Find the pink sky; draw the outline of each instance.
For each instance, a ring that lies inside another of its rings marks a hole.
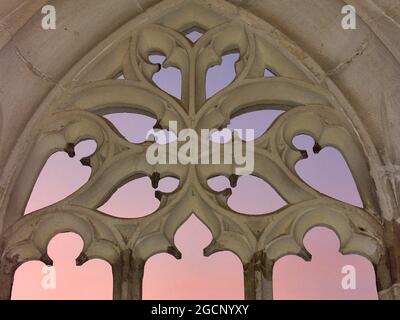
[[[243,299],[243,272],[241,263],[233,253],[227,252],[218,253],[208,258],[202,255],[203,249],[211,242],[211,232],[193,215],[178,231],[175,237],[176,244],[184,256],[180,261],[166,254],[160,254],[150,258],[146,265],[144,280],[144,299]],[[279,259],[274,268],[274,299],[377,299],[374,271],[371,263],[365,258],[354,255],[343,256],[338,251],[339,243],[335,234],[328,229],[316,227],[306,235],[304,243],[313,256],[311,262],[306,262],[297,257],[289,256]],[[12,299],[112,299],[112,279],[111,268],[106,262],[98,260],[90,261],[81,267],[75,267],[74,261],[82,248],[82,241],[78,235],[69,233],[56,236],[49,244],[49,255],[53,259],[57,277],[56,290],[44,290],[41,285],[43,277],[41,270],[44,265],[40,262],[29,262],[19,268],[15,276]],[[29,213],[63,199],[84,184],[90,176],[90,169],[81,165],[78,160],[94,152],[96,144],[87,140],[76,147],[76,158],[71,159],[64,153],[57,153],[50,158],[42,172],[32,193],[26,212]],[[313,187],[328,195],[357,206],[362,206],[353,178],[341,154],[333,148],[324,148],[317,156],[309,151],[309,159],[301,161],[296,166],[297,173]],[[157,209],[159,201],[154,198],[154,191],[147,177],[133,181],[121,188],[100,210],[118,217],[137,217],[147,215]],[[251,177],[241,177],[228,204],[236,210],[248,214],[270,213],[286,204],[271,186],[259,179]],[[142,142],[146,133],[154,124],[154,120],[143,116],[132,114],[115,114],[108,117],[122,134],[131,142]],[[257,136],[261,135],[282,111],[264,110],[242,116],[232,121],[230,128],[254,128]],[[228,84],[234,78],[233,63],[239,58],[236,53],[224,58],[223,64],[210,71],[207,82],[209,96]],[[180,81],[179,72],[171,68],[161,70],[155,79],[159,86],[176,97],[180,95],[178,85]],[[355,291],[341,289],[342,269],[346,264],[355,266],[357,274]],[[303,136],[295,139],[296,146],[309,150],[313,147],[312,138]],[[217,190],[228,186],[227,178],[217,178],[210,182],[210,186]],[[176,181],[166,179],[160,185],[160,190],[169,191],[176,187]],[[162,59],[153,57],[154,62]]]

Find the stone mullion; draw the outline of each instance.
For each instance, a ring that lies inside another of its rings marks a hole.
[[[10,300],[11,298],[13,284],[14,280],[14,276],[16,271],[20,265],[20,264],[17,260],[17,256],[15,259],[7,257],[4,257],[0,263],[0,300]]]
[[[119,261],[112,266],[113,272],[113,300],[141,300],[142,298],[143,279],[145,262],[141,259],[134,258],[130,249],[128,249],[121,252],[121,256]]]
[[[272,276],[273,262],[267,260],[263,252],[259,252],[254,254],[250,262],[244,265],[244,270],[245,300],[273,300],[273,289]]]
[[[10,300],[11,298],[12,289],[13,283],[14,274],[10,273],[5,273],[2,271],[4,270],[0,271],[0,300]]]

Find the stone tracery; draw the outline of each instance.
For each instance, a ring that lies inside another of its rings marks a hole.
[[[338,234],[342,253],[356,253],[367,257],[377,266],[385,251],[382,219],[364,151],[355,130],[344,114],[345,106],[322,69],[299,48],[277,31],[269,32],[267,24],[262,29],[249,26],[242,17],[221,16],[194,1],[190,5],[172,6],[165,15],[160,8],[150,21],[128,24],[82,59],[66,76],[63,81],[44,102],[50,107],[38,124],[36,139],[19,174],[7,201],[1,245],[0,298],[10,298],[13,274],[18,266],[30,259],[52,264],[46,252],[48,243],[55,234],[72,231],[84,239],[84,248],[76,263],[83,264],[89,259],[100,258],[109,262],[114,272],[114,299],[140,299],[145,261],[159,252],[167,252],[179,259],[180,254],[173,241],[175,232],[192,213],[196,214],[213,233],[213,241],[204,251],[205,256],[221,250],[231,250],[242,260],[245,274],[245,295],[247,299],[272,299],[272,269],[274,262],[285,255],[296,254],[307,259],[309,255],[302,242],[305,233],[316,225],[328,226]],[[233,212],[226,203],[229,192],[215,192],[208,187],[207,179],[221,175],[231,177],[234,173],[232,165],[158,165],[154,167],[147,163],[145,155],[149,142],[138,144],[128,142],[101,115],[119,112],[139,112],[154,117],[161,128],[167,128],[170,120],[178,121],[178,128],[209,129],[225,127],[234,116],[252,110],[277,106],[286,112],[262,135],[255,141],[255,175],[270,183],[289,205],[269,215],[250,216]],[[357,208],[320,194],[301,180],[293,168],[303,155],[292,143],[293,137],[302,133],[310,134],[321,147],[334,146],[342,152],[354,176],[364,203],[364,209]],[[94,139],[98,150],[86,161],[92,168],[92,174],[87,184],[66,199],[22,218],[25,205],[40,169],[52,153],[62,150],[73,156],[74,145],[85,139]],[[119,219],[97,211],[109,198],[116,189],[129,181],[144,176],[153,177],[157,173],[161,178],[171,176],[180,179],[179,188],[170,194],[162,194],[160,208],[151,215],[135,219]],[[236,78],[230,85],[206,100],[205,84],[207,69],[221,62],[222,55],[236,51],[241,55],[236,65]],[[173,66],[180,70],[182,77],[182,100],[175,99],[154,85],[152,78],[159,67],[148,60],[153,52],[165,55],[164,67]],[[185,32],[196,27],[206,32],[194,45],[185,36]],[[264,78],[265,68],[273,70],[277,77]],[[200,11],[196,20],[187,12]],[[113,79],[120,71],[124,76],[124,80]],[[226,9],[232,9],[231,5],[220,3]]]

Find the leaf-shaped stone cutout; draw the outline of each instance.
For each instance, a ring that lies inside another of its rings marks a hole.
[[[231,53],[223,56],[221,64],[210,68],[207,72],[206,81],[206,97],[207,99],[211,97],[228,86],[236,77],[235,65],[240,57],[240,53]]]
[[[148,135],[152,131],[154,126],[157,120],[151,117],[135,113],[114,113],[103,116],[112,123],[122,136],[124,136],[129,142],[136,143],[141,143],[147,140]]]
[[[226,143],[232,140],[232,132],[236,131],[241,139],[245,141],[249,141],[254,140],[258,138],[266,132],[280,115],[282,115],[285,111],[281,110],[267,109],[262,110],[254,111],[244,113],[231,119],[230,123],[227,127],[222,130],[211,133],[210,138],[213,142],[220,143]]]
[[[252,215],[267,214],[275,211],[287,205],[287,204],[273,188],[265,181],[255,176],[244,176],[240,177],[233,187],[232,185],[226,177],[219,176],[209,179],[208,182],[209,186],[215,191],[219,192],[228,188],[232,188],[232,193],[228,200],[228,206],[233,210],[240,213]]]
[[[112,268],[106,261],[98,259],[89,260],[81,266],[76,266],[76,259],[81,253],[83,246],[83,242],[80,236],[74,233],[57,234],[49,243],[48,248],[48,255],[53,263],[53,267],[45,266],[43,262],[37,261],[28,262],[19,267],[15,274],[12,295],[12,300],[28,300],[32,299],[37,300],[85,300],[90,299],[111,300],[113,296],[113,285]]]
[[[146,216],[152,213],[158,209],[160,204],[160,199],[157,199],[157,194],[170,193],[177,189],[179,182],[177,178],[168,177],[152,182],[149,177],[142,177],[129,182],[125,184],[116,190],[107,202],[97,209],[100,211],[113,216],[123,218],[137,218]]]
[[[159,71],[154,74],[153,79],[154,82],[159,88],[172,96],[176,97],[177,99],[181,99],[182,95],[182,79],[181,72],[178,68],[174,67],[164,67],[163,64],[165,63],[166,57],[161,55],[150,55],[149,60],[154,64],[159,64]]]
[[[229,184],[229,180],[227,177],[223,176],[216,176],[218,177],[209,178],[207,182],[209,187],[213,190],[217,192],[221,192],[227,188],[228,188]]]
[[[171,177],[167,177],[165,178],[164,178],[159,181],[158,190],[159,190],[164,193],[170,193],[174,191],[178,188],[179,184],[179,179],[178,179]]]
[[[103,116],[103,117],[110,121],[120,134],[126,138],[129,142],[136,143],[142,143],[146,141],[154,141],[160,144],[166,144],[176,140],[177,136],[174,132],[167,129],[161,129],[157,128],[157,122],[154,118],[140,114],[134,113],[114,113]]]
[[[280,115],[281,115],[286,111],[269,109],[254,111],[252,112],[244,113],[239,116],[232,118],[231,122],[228,126],[229,129],[234,130],[239,130],[238,133],[240,138],[245,141],[250,141],[258,138],[266,132]],[[254,130],[253,134],[249,133],[246,137],[246,130]]]
[[[274,266],[273,273],[273,285],[274,299],[330,299],[346,300],[361,299],[377,299],[377,294],[374,270],[372,263],[362,256],[356,255],[343,255],[338,251],[340,243],[336,235],[332,230],[321,227],[315,227],[308,232],[304,238],[304,245],[308,252],[312,255],[311,261],[307,262],[301,258],[296,256],[286,256],[277,261]],[[355,276],[355,288],[346,290],[342,286],[343,281],[349,284],[345,277],[352,277],[350,273],[352,268],[356,271]]]
[[[297,174],[309,185],[320,192],[338,200],[351,204],[358,207],[364,207],[356,184],[352,174],[343,156],[340,151],[333,147],[326,147],[322,149],[314,140],[312,137],[305,135],[298,135],[293,140],[294,145],[305,155],[307,155],[307,158],[298,162],[295,167]]]
[[[182,259],[178,260],[166,253],[156,255],[150,258],[146,264],[143,287],[143,291],[144,299],[243,299],[243,267],[238,257],[232,253],[225,251],[216,253],[209,257],[203,257],[203,249],[208,246],[212,239],[211,233],[205,225],[195,216],[191,216],[180,228],[175,235],[175,243],[177,247],[182,253]]]
[[[96,143],[92,140],[88,140],[80,143],[74,147],[72,145],[69,151],[69,155],[65,152],[58,152],[54,154],[48,159],[39,176],[37,179],[24,213],[28,214],[32,212],[48,206],[66,198],[85,184],[89,179],[91,172],[91,168],[87,166],[83,166],[79,159],[90,157],[96,149]]]
[[[142,177],[129,182],[122,186],[117,190],[116,190],[107,202],[97,209],[100,211],[113,216],[123,218],[136,218],[146,216],[157,210],[159,206],[159,201],[154,197],[155,193],[150,180],[148,177]]]

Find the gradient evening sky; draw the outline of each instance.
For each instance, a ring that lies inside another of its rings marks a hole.
[[[175,241],[183,256],[180,261],[167,254],[161,254],[151,257],[146,264],[144,280],[144,299],[243,299],[243,269],[239,259],[232,252],[221,252],[208,257],[202,255],[203,250],[212,240],[210,230],[193,214],[176,233]],[[318,226],[305,235],[304,244],[312,255],[312,261],[306,262],[297,256],[288,256],[281,259],[274,265],[274,299],[377,299],[374,270],[372,264],[365,258],[355,255],[343,255],[338,252],[340,242],[334,232]],[[55,290],[44,290],[41,284],[44,276],[42,272],[43,264],[37,261],[27,262],[16,271],[12,299],[112,299],[112,276],[110,264],[100,260],[91,260],[81,267],[73,265],[83,246],[81,238],[72,232],[55,236],[48,246],[48,254],[54,261],[57,284]],[[312,187],[330,196],[357,206],[363,206],[352,176],[343,157],[335,148],[326,147],[317,155],[312,153],[313,139],[306,136],[297,136],[293,143],[299,148],[308,150],[309,158],[296,164],[296,172]],[[26,209],[27,214],[63,199],[83,185],[90,177],[90,169],[81,165],[78,160],[93,153],[96,147],[94,141],[84,141],[76,147],[76,158],[70,159],[63,151],[52,155],[43,169],[35,186]],[[119,189],[107,203],[98,210],[119,217],[140,217],[154,212],[159,205],[149,178],[141,178],[131,182]],[[262,180],[251,176],[241,177],[228,203],[234,210],[247,214],[270,213],[286,204],[272,187]],[[155,120],[141,115],[124,113],[106,116],[128,140],[135,143],[145,141],[146,133],[154,126]],[[211,96],[229,84],[235,76],[233,65],[238,58],[239,54],[229,54],[223,58],[223,64],[210,69],[207,79],[207,97]],[[262,134],[283,111],[262,110],[242,115],[232,120],[229,128],[254,128],[256,137]],[[153,78],[159,87],[176,97],[180,97],[180,72],[173,68],[163,69]],[[344,265],[353,265],[356,269],[356,290],[342,290],[341,281],[344,276],[341,272]],[[228,180],[222,176],[210,180],[210,188],[221,190],[229,186]],[[170,178],[161,180],[159,190],[169,192],[177,187],[177,180]],[[151,61],[155,63],[164,61],[162,57],[152,56]],[[191,36],[194,41],[198,35],[192,32]],[[267,70],[264,76],[273,76]]]

